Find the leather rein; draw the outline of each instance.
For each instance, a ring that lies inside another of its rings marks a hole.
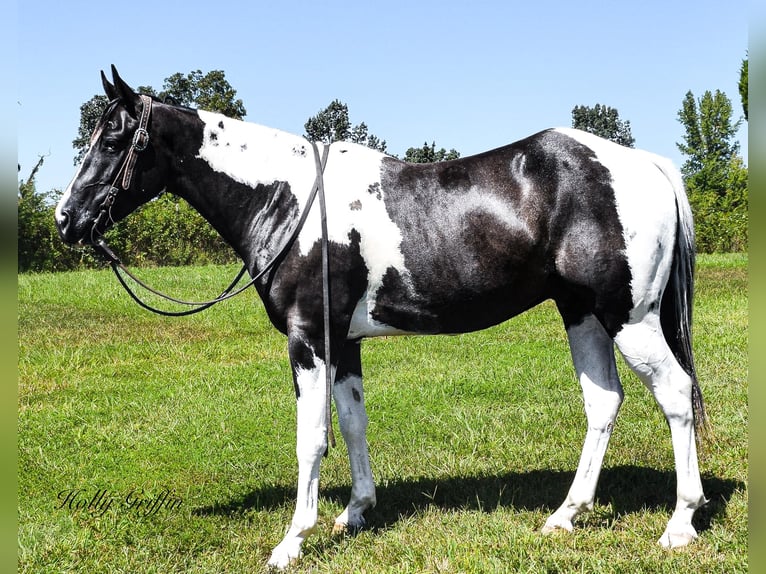
[[[98,230],[100,226],[111,218],[111,208],[120,191],[128,191],[131,184],[134,170],[138,155],[148,147],[150,138],[147,128],[152,108],[152,99],[144,94],[140,95],[143,105],[138,127],[134,135],[127,157],[118,171],[102,204],[91,229],[91,244],[96,251],[107,260],[118,279],[130,296],[142,307],[157,314],[165,316],[185,316],[197,313],[243,292],[261,279],[267,273],[279,264],[295,241],[309,214],[315,198],[319,193],[322,222],[322,235],[323,253],[327,242],[326,221],[326,213],[324,197],[323,174],[330,146],[324,146],[323,153],[320,157],[316,143],[311,142],[316,162],[317,177],[300,218],[284,244],[260,271],[245,285],[235,291],[232,291],[247,271],[247,267],[243,266],[233,281],[219,296],[207,301],[185,301],[163,293],[147,284],[130,271],[105,241]],[[156,308],[140,299],[127,283],[121,272],[127,276],[144,289],[164,300],[195,308],[183,311],[168,311]],[[327,262],[323,259],[323,275],[326,275]]]
[[[185,301],[165,294],[148,285],[133,274],[108,245],[97,228],[111,219],[111,208],[119,192],[129,190],[138,155],[148,147],[150,140],[148,125],[152,109],[152,98],[141,93],[142,107],[140,119],[126,158],[116,175],[103,202],[91,229],[91,246],[105,258],[122,286],[135,302],[145,309],[162,316],[188,316],[202,311],[242,293],[261,279],[270,271],[278,266],[294,243],[304,225],[315,199],[319,195],[321,222],[321,234],[323,306],[326,389],[327,436],[329,445],[336,446],[332,428],[331,411],[332,382],[329,280],[329,248],[323,174],[329,153],[329,144],[324,146],[321,157],[316,143],[312,141],[316,170],[316,179],[299,220],[283,245],[261,270],[239,289],[233,290],[247,271],[247,265],[243,266],[229,286],[218,297],[202,302]],[[143,301],[128,284],[122,273],[146,290],[166,300],[194,308],[183,311],[168,311],[157,308]],[[112,101],[106,113],[115,106],[117,102]]]

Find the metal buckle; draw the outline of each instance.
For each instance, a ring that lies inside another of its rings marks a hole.
[[[113,204],[119,191],[117,187],[111,186],[103,203],[101,208],[110,208]]]
[[[148,147],[149,141],[149,135],[148,131],[144,128],[138,128],[134,134],[133,139],[132,146],[135,151],[139,152],[144,151]]]

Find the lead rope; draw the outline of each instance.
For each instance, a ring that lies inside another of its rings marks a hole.
[[[329,283],[329,243],[328,238],[326,206],[323,179],[323,166],[326,161],[329,145],[325,145],[321,161],[316,143],[312,141],[318,176],[317,183],[321,218],[322,248],[322,279],[325,364],[326,400],[325,404],[326,412],[326,436],[328,444],[334,449],[336,445],[332,423],[332,394],[333,378],[331,357],[331,329],[330,316],[331,318]]]

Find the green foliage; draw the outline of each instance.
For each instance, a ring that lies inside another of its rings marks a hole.
[[[629,121],[623,121],[619,119],[619,113],[617,109],[599,104],[594,107],[576,105],[572,111],[572,127],[594,134],[627,147],[634,147],[635,140],[632,135]]]
[[[707,90],[698,103],[691,91],[686,94],[678,117],[685,129],[684,143],[677,145],[678,149],[689,157],[682,167],[683,174],[687,177],[701,170],[706,163],[713,162],[721,166],[726,165],[739,150],[739,144],[733,141],[741,122],[732,122],[733,112],[731,102],[725,94],[717,89],[714,94]]]
[[[246,114],[242,99],[235,99],[237,93],[225,78],[223,70],[214,70],[203,75],[199,69],[186,75],[176,73],[165,79],[163,88],[158,95],[160,99],[171,98],[179,105],[217,112],[236,119],[243,119]]]
[[[695,230],[698,251],[705,253],[746,251],[748,246],[748,172],[739,156],[735,156],[725,165],[720,165],[714,162],[705,162],[700,170],[686,178],[687,191],[695,218]]]
[[[107,241],[126,264],[142,266],[174,266],[232,262],[238,260],[235,253],[206,221],[185,201],[169,194],[163,194],[118,224],[105,235]],[[46,194],[36,193],[33,178],[19,185],[18,208],[18,272],[60,271],[102,267],[103,263],[90,248],[68,246],[62,242],[55,227],[54,210],[61,193],[55,190]]]
[[[123,258],[126,264],[142,266],[165,266],[198,265],[213,263],[227,263],[237,261],[236,254],[205,219],[185,201],[170,194],[162,194],[159,198],[155,199],[116,225],[107,235],[107,240]]]
[[[18,221],[17,231],[18,235],[18,272],[57,271],[92,265],[94,261],[91,255],[67,247],[62,242],[55,227],[52,202],[59,192],[37,193],[34,179],[35,175],[44,162],[44,157],[40,159],[26,182],[20,182],[17,199]]]
[[[405,154],[404,161],[415,163],[428,163],[444,161],[456,159],[460,158],[460,153],[453,149],[447,150],[442,147],[437,151],[435,141],[430,145],[425,142],[421,148],[408,148]]]
[[[72,141],[72,145],[76,152],[74,159],[74,164],[77,165],[81,162],[87,151],[90,139],[96,125],[108,103],[108,98],[104,95],[94,95],[91,99],[81,105],[80,110],[80,122],[77,137]]]
[[[347,105],[336,98],[325,108],[307,120],[304,126],[306,132],[305,137],[313,141],[328,143],[339,141],[349,141],[375,149],[382,152],[386,152],[386,141],[379,138],[369,132],[367,125],[363,122],[355,126],[351,124]]]
[[[740,77],[738,87],[742,103],[745,120],[748,120],[748,65],[749,57],[743,60],[740,72]]]
[[[739,145],[734,139],[741,121],[732,122],[733,112],[731,102],[725,94],[716,89],[715,94],[707,90],[698,102],[691,91],[687,92],[678,116],[685,129],[684,142],[677,144],[678,149],[688,157],[682,167],[689,198],[695,218],[695,227],[698,250],[702,252],[729,251],[743,251],[747,249],[748,235],[748,177],[747,170],[738,154]]]

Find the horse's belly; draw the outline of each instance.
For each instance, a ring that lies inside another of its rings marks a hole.
[[[385,301],[369,298],[368,293],[363,296],[355,307],[346,339],[350,340],[368,337],[423,334],[457,334],[485,329],[505,321],[525,311],[541,302],[546,296],[540,292],[512,294],[513,290],[501,292],[477,292],[471,297],[463,299],[440,300],[430,305],[421,300],[417,301],[403,295],[397,298],[388,296]]]

